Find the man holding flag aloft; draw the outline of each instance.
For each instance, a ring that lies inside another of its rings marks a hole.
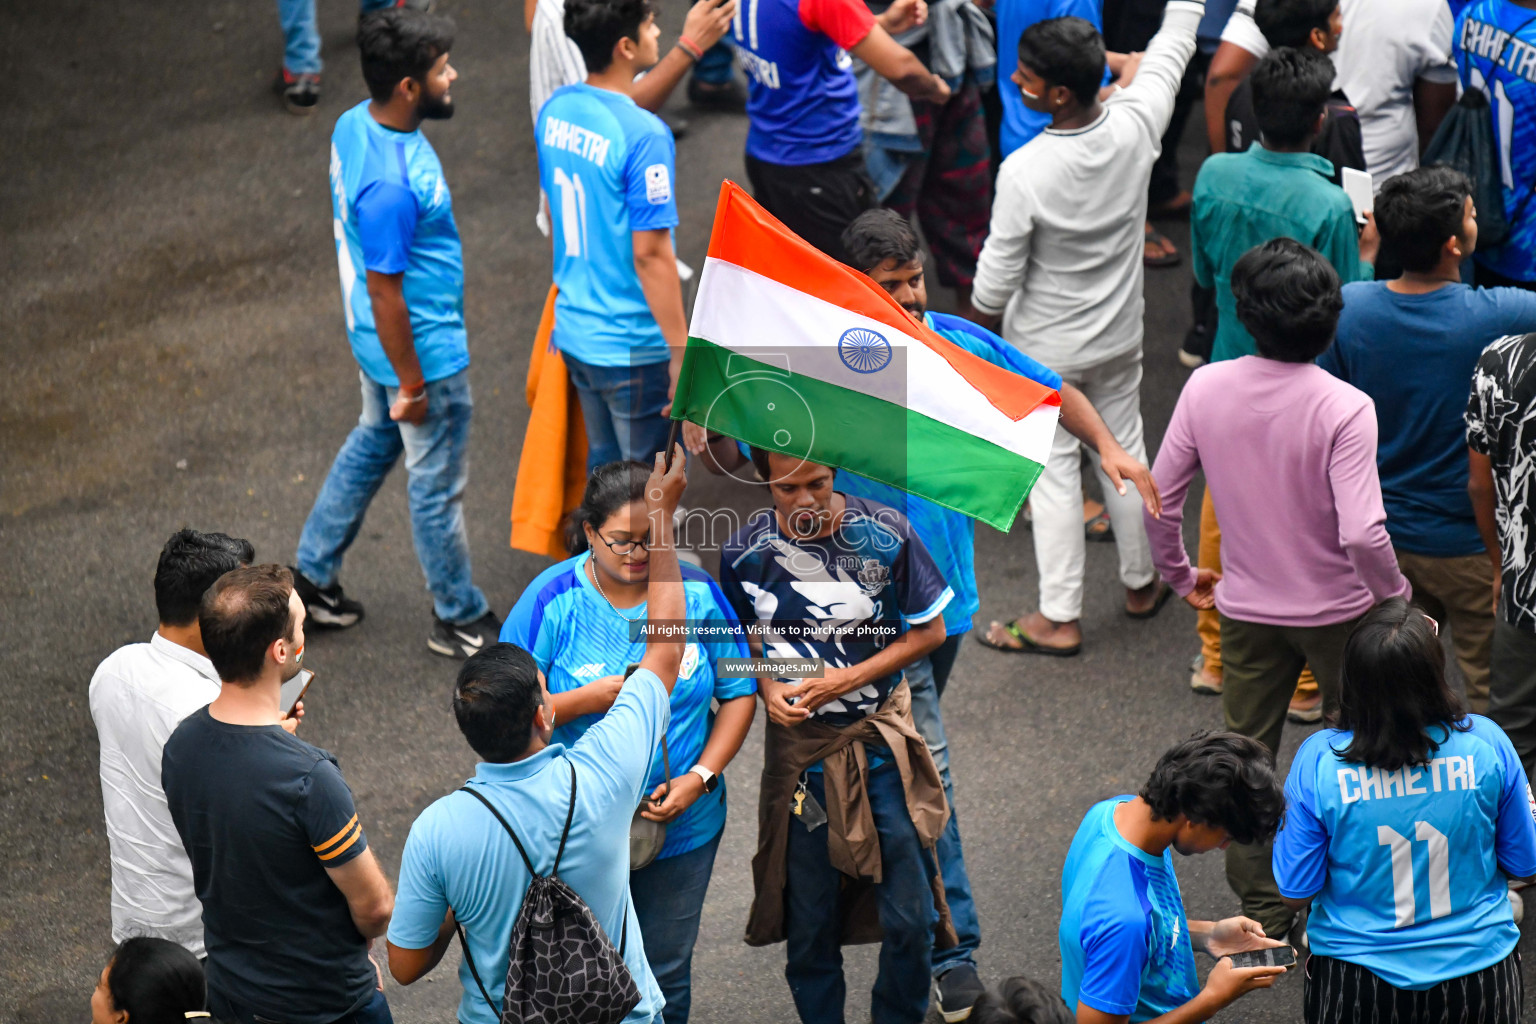
[[[936,767],[913,722],[905,672],[943,642],[951,589],[906,517],[884,503],[834,489],[833,466],[852,470],[881,485],[1007,527],[1037,474],[1061,401],[1053,387],[994,365],[911,315],[870,279],[815,252],[729,183],[724,185],[679,385],[676,416],[757,446],[752,457],[774,500],[725,546],[721,582],[763,655],[820,660],[824,667],[763,665],[760,677],[769,714],[754,907],[746,938],[755,944],[789,940],[788,978],[803,1021],[841,1020],[844,992],[839,946],[843,940],[884,942],[871,1008],[874,1021],[912,1021],[925,1014],[932,950],[955,942],[933,851],[949,815]],[[947,1020],[963,1020],[972,999],[952,1006],[941,983],[941,1010]],[[702,450],[706,431],[692,430],[691,448]]]

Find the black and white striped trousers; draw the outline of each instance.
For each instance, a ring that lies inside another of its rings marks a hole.
[[[1368,1024],[1391,1021],[1395,1024],[1520,1024],[1523,998],[1523,988],[1518,950],[1484,970],[1449,980],[1421,992],[1395,988],[1363,966],[1325,956],[1311,955],[1305,968],[1304,1017],[1306,1024]]]

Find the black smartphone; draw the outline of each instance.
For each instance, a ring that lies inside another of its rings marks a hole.
[[[286,682],[282,684],[280,692],[280,709],[284,718],[289,716],[298,702],[302,700],[315,676],[314,671],[307,669],[301,669],[297,674]]]
[[[1296,951],[1288,945],[1235,953],[1230,958],[1234,969],[1265,967],[1290,967],[1296,963]]]

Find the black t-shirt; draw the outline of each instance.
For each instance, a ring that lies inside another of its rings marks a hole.
[[[363,938],[355,927],[345,898],[325,870],[347,863],[368,848],[350,793],[333,756],[275,726],[239,726],[216,721],[205,707],[184,719],[167,741],[162,758],[162,781],[173,820],[191,861],[195,890],[203,906],[208,987],[235,1005],[289,1024],[329,1024],[367,1002],[378,983]]]
[[[1350,167],[1362,171],[1366,170],[1360,123],[1358,113],[1342,92],[1336,91],[1327,101],[1322,128],[1312,145],[1311,152],[1329,159],[1334,165],[1333,183],[1338,184],[1342,181],[1341,168]],[[1245,77],[1229,98],[1225,115],[1227,152],[1245,152],[1260,136],[1253,105],[1251,79]]]

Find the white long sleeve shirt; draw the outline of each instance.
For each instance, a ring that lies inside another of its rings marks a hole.
[[[89,705],[100,741],[100,777],[110,854],[112,935],[114,942],[142,934],[178,942],[199,957],[205,952],[202,908],[194,889],[191,864],[171,817],[160,778],[163,746],[182,719],[212,702],[220,693],[219,677],[206,657],[173,642],[156,632],[149,642],[122,647],[102,661],[89,686]]]
[[[1087,369],[1141,348],[1143,333],[1143,254],[1148,182],[1187,62],[1193,54],[1204,0],[1169,0],[1161,29],[1150,43],[1133,82],[1104,101],[1102,115],[1086,127],[1065,131],[1048,128],[1004,160],[999,174],[989,234],[979,259],[971,301],[980,312],[1003,316],[1002,335],[1026,354],[1063,374]]]

